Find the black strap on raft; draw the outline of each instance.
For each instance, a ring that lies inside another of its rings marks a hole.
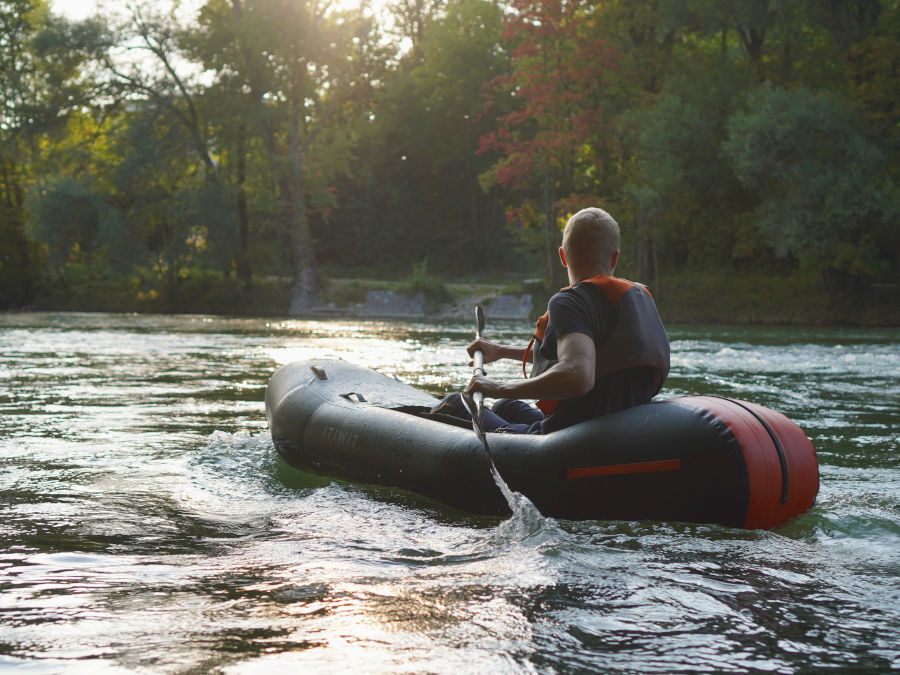
[[[362,394],[355,392],[348,392],[350,393],[341,394],[340,396],[350,401],[355,402],[367,402],[367,400]]]
[[[772,441],[777,453],[781,469],[782,483],[782,488],[780,500],[780,504],[785,504],[787,500],[789,485],[787,464],[783,448],[777,436],[774,431],[764,418],[747,406],[736,400],[720,396],[713,396],[730,402],[740,407],[748,412],[756,418],[766,430]]]

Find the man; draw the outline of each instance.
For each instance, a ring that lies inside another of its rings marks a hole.
[[[600,208],[586,208],[573,215],[566,224],[559,254],[571,284],[550,298],[547,313],[539,320],[532,344],[524,348],[503,346],[479,338],[466,349],[471,357],[477,349],[482,351],[485,364],[507,357],[532,363],[531,377],[507,382],[496,381],[484,376],[474,376],[466,388],[466,393],[482,392],[485,397],[501,398],[485,415],[485,430],[521,433],[547,433],[622,409],[646,403],[658,393],[669,370],[669,341],[650,293],[644,286],[613,277],[619,254],[620,234],[617,222]],[[460,411],[459,397],[446,399],[438,409]],[[520,398],[538,399],[538,409],[521,402]]]

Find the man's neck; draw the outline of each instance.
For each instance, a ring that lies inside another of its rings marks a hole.
[[[573,269],[570,265],[567,269],[570,287],[578,283],[587,279],[602,275],[611,276],[610,272],[599,270],[581,270]]]

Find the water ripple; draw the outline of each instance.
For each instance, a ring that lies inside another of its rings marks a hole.
[[[749,532],[716,526],[657,522],[568,522],[522,513],[508,520],[468,516],[401,491],[342,483],[296,471],[279,459],[267,431],[262,401],[266,381],[279,363],[329,354],[383,370],[436,394],[460,388],[471,374],[463,356],[471,325],[73,314],[0,314],[0,607],[0,667],[30,672],[344,672],[349,666],[373,673],[780,672],[887,672],[900,668],[900,465],[900,332],[804,329],[673,327],[673,370],[663,396],[704,393],[744,398],[783,411],[802,425],[817,447],[823,487],[813,510],[774,532]],[[529,334],[529,325],[513,323],[489,327],[499,341]],[[497,377],[517,377],[519,364],[505,363],[489,367]]]

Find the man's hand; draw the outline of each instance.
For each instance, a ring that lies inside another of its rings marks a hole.
[[[504,388],[504,384],[488,378],[484,376],[475,374],[472,378],[466,388],[465,393],[471,396],[476,392],[482,392],[485,397],[496,398],[503,397]]]
[[[474,356],[474,352],[480,350],[483,354],[485,364],[493,362],[505,357],[509,349],[501,345],[479,338],[467,347],[467,352],[471,358]],[[472,366],[473,362],[470,361],[469,365]]]
[[[586,394],[594,387],[595,378],[596,349],[592,338],[579,333],[569,333],[559,338],[557,345],[558,363],[542,374],[534,378],[500,382],[478,375],[473,376],[465,392],[471,394],[478,391],[491,398],[517,398],[562,400]],[[489,344],[479,340],[470,347]],[[489,355],[485,350],[485,362]]]

